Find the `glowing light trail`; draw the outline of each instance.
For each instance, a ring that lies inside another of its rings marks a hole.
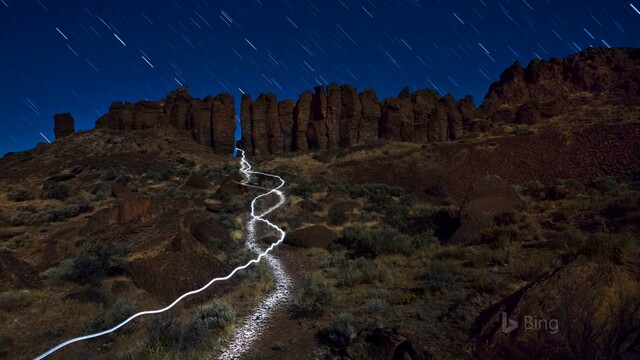
[[[284,241],[285,234],[284,230],[262,217],[267,215],[283,204],[285,200],[284,195],[280,190],[286,182],[282,178],[276,175],[259,172],[251,170],[251,166],[246,159],[244,150],[238,148],[242,156],[240,170],[245,178],[244,184],[248,183],[252,174],[271,177],[279,180],[281,184],[267,192],[257,196],[251,201],[251,215],[252,219],[249,224],[249,232],[253,227],[252,222],[260,221],[277,231],[280,235],[278,240],[272,244],[266,249],[258,254],[257,258],[251,260],[244,265],[236,268],[226,276],[212,279],[205,285],[198,289],[183,294],[166,307],[160,309],[138,312],[122,322],[111,328],[100,332],[79,337],[68,340],[54,347],[34,359],[37,360],[43,359],[58,350],[73,343],[98,337],[112,333],[119,329],[136,318],[141,316],[161,313],[170,309],[187,297],[200,293],[210,287],[213,283],[227,280],[234,276],[237,272],[244,269],[266,257],[275,247]],[[272,194],[276,194],[280,199],[278,203],[262,213],[256,216],[256,203],[258,199],[265,197]]]

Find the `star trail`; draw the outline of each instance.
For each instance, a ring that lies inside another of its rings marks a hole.
[[[332,0],[324,1],[263,0],[219,1],[208,0],[163,1],[98,1],[0,0],[0,108],[0,154],[31,148],[45,138],[53,138],[53,113],[72,112],[78,129],[91,129],[96,119],[107,111],[112,101],[156,100],[185,84],[196,97],[226,92],[236,97],[236,107],[243,92],[255,97],[262,92],[274,92],[279,99],[294,98],[302,91],[333,82],[351,84],[359,90],[371,85],[381,98],[398,94],[406,84],[412,89],[433,88],[443,95],[450,91],[457,99],[470,93],[479,104],[491,82],[497,80],[502,70],[518,59],[524,64],[535,58],[546,59],[565,56],[590,47],[640,46],[640,4],[621,1],[553,1],[519,0],[429,1],[411,0],[389,1]]]

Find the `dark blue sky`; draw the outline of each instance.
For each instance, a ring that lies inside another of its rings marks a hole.
[[[367,0],[241,0],[225,1],[203,0],[112,0],[106,1],[0,0],[0,154],[31,148],[43,140],[40,132],[53,141],[53,113],[72,112],[78,129],[90,129],[98,117],[106,112],[112,101],[157,100],[182,84],[188,85],[192,95],[200,97],[225,92],[233,94],[238,104],[242,90],[255,97],[261,92],[273,92],[280,98],[296,98],[300,92],[328,82],[349,83],[361,90],[366,86],[372,86],[381,98],[398,94],[406,84],[412,88],[436,88],[442,94],[450,92],[457,98],[470,93],[479,102],[503,69],[517,59],[526,64],[533,58],[562,57],[590,46],[640,46],[640,2],[617,1],[513,0],[434,1],[416,0],[381,1]]]

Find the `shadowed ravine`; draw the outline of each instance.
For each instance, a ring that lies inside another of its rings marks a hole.
[[[257,175],[271,177],[279,181],[279,185],[262,194],[255,197],[251,203],[250,221],[247,226],[247,236],[246,244],[250,250],[256,253],[257,257],[251,260],[244,265],[236,268],[227,276],[212,279],[207,284],[200,288],[183,294],[166,307],[160,309],[138,312],[112,328],[100,332],[79,337],[68,340],[52,348],[35,358],[37,360],[43,359],[60,349],[73,343],[95,338],[112,333],[119,329],[136,318],[145,315],[157,314],[168,311],[178,303],[189,296],[197,294],[209,288],[213,283],[228,280],[238,272],[265,258],[275,273],[277,289],[275,293],[265,299],[258,307],[252,316],[244,320],[242,325],[235,331],[232,343],[221,355],[219,359],[234,359],[240,356],[256,338],[262,328],[266,319],[273,308],[288,296],[290,280],[277,259],[269,255],[274,248],[284,241],[285,231],[263,218],[286,202],[284,195],[280,190],[286,183],[282,178],[276,175],[253,171],[242,150],[238,149],[241,153],[241,171],[245,179],[242,184],[246,186],[255,187],[249,184],[252,175]],[[272,228],[279,233],[279,238],[265,250],[261,250],[255,242],[255,226],[258,221],[263,223]],[[278,203],[265,211],[256,215],[256,205],[258,200],[273,194],[279,197]]]

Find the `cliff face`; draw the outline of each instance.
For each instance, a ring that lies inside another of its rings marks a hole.
[[[613,49],[591,48],[559,60],[555,58],[548,61],[533,60],[525,68],[517,61],[502,73],[499,80],[491,85],[480,108],[495,120],[502,120],[506,118],[513,118],[518,122],[530,122],[539,117],[552,117],[576,105],[573,100],[576,94],[587,92],[605,97],[635,99],[635,104],[640,96],[640,48],[617,48]]]
[[[442,142],[459,139],[469,132],[485,130],[487,123],[479,120],[487,118],[497,122],[535,123],[541,118],[549,118],[567,111],[578,104],[572,103],[572,96],[586,92],[612,97],[624,97],[637,103],[640,96],[640,49],[625,48],[617,49],[593,48],[565,58],[545,61],[533,60],[525,69],[517,62],[502,73],[500,80],[492,84],[480,108],[476,108],[471,97],[467,96],[457,101],[449,94],[443,96],[432,90],[424,89],[411,92],[406,87],[396,96],[379,101],[375,90],[368,88],[359,93],[353,86],[333,84],[301,93],[296,101],[289,99],[278,101],[274,93],[260,94],[254,102],[249,95],[242,95],[239,117],[242,131],[241,147],[255,155],[342,148],[369,143],[380,139],[420,143]],[[228,93],[199,100],[191,97],[185,87],[171,93],[163,100],[157,102],[113,103],[108,112],[96,122],[96,127],[123,131],[141,129],[167,124],[179,129],[199,143],[221,153],[230,153],[235,145],[235,117],[234,100]]]

